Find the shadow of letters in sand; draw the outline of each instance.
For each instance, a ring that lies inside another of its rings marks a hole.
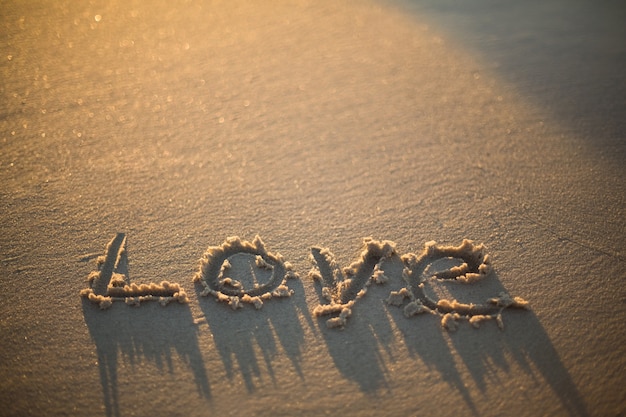
[[[325,325],[320,330],[335,365],[340,373],[367,394],[390,389],[388,364],[394,362],[394,345],[399,330],[410,355],[419,358],[429,370],[434,370],[456,390],[474,415],[480,414],[466,380],[468,373],[459,371],[456,358],[460,358],[480,392],[487,389],[486,380],[501,372],[510,372],[514,363],[535,381],[538,388],[547,382],[570,416],[587,416],[586,407],[577,389],[537,318],[531,312],[520,312],[528,305],[521,298],[509,296],[492,268],[485,247],[466,240],[459,246],[441,246],[429,241],[421,254],[398,255],[393,242],[367,238],[359,259],[346,268],[340,269],[329,249],[311,248],[311,259],[314,265],[308,276],[318,282],[316,289],[321,302],[313,311],[314,316],[325,316]],[[297,375],[304,380],[301,364],[305,333],[301,323],[306,322],[315,333],[316,328],[309,312],[302,283],[289,262],[267,251],[258,236],[252,243],[231,237],[219,247],[209,247],[194,278],[198,297],[213,295],[216,301],[200,303],[229,380],[240,373],[248,392],[254,392],[258,384],[266,383],[265,376],[277,386],[276,364],[284,367],[283,357],[288,358]],[[141,287],[129,285],[124,235],[118,234],[107,247],[107,255],[90,288],[83,292],[85,321],[96,344],[107,415],[119,416],[118,359],[120,351],[132,366],[147,358],[161,368],[174,373],[171,351],[176,351],[192,372],[200,395],[210,399],[210,389],[197,339],[197,328],[192,319],[183,290],[175,284]],[[113,308],[103,315],[95,306],[110,308],[111,283],[131,293],[119,298],[131,304],[158,299],[164,306],[174,299],[182,303],[163,309],[151,302],[147,308]],[[156,290],[155,294],[136,295],[132,292]],[[510,308],[519,310],[506,313],[506,333],[503,312]],[[146,297],[134,303],[135,297]]]
[[[513,361],[541,387],[543,381],[549,385],[568,414],[574,416],[588,416],[581,396],[538,320],[531,312],[522,311],[526,306],[525,301],[508,295],[490,264],[485,248],[467,241],[457,247],[441,247],[429,241],[421,255],[409,254],[399,257],[391,243],[365,240],[360,259],[342,271],[328,249],[312,248],[314,267],[309,276],[318,282],[317,291],[322,303],[313,312],[318,316],[332,316],[321,329],[334,363],[343,376],[357,383],[362,391],[367,392],[388,388],[386,363],[394,361],[390,346],[394,338],[390,319],[402,335],[409,354],[420,358],[427,368],[436,370],[459,394],[474,416],[479,413],[462,373],[455,363],[455,356],[460,357],[479,390],[486,391],[485,380],[501,371],[510,372]],[[478,332],[471,327],[482,327]],[[515,308],[509,312],[502,311],[509,308]]]
[[[137,367],[151,365],[171,374],[178,372],[191,372],[199,394],[208,399],[212,394],[197,339],[197,327],[194,323],[188,305],[174,305],[164,308],[155,304],[146,305],[139,308],[130,307],[123,305],[115,306],[104,313],[91,303],[83,301],[84,317],[96,347],[101,382],[107,416],[120,416],[120,392],[118,382],[118,369],[122,363]],[[179,360],[186,364],[188,369],[174,369],[174,351]]]
[[[107,287],[113,274],[117,274],[127,287],[130,282],[125,235],[119,234],[107,245],[107,253],[99,271],[100,282],[94,279],[91,294],[96,294],[100,298],[94,301],[87,296],[83,296],[83,314],[91,336],[95,342],[105,407],[107,416],[120,416],[120,392],[118,382],[118,370],[121,363],[128,363],[132,366],[145,366],[147,362],[154,364],[160,370],[166,370],[170,373],[180,372],[174,368],[173,351],[186,364],[193,375],[199,394],[207,399],[212,396],[197,338],[197,327],[194,323],[189,307],[186,303],[176,303],[165,308],[155,303],[148,303],[140,308],[132,307],[123,303],[115,306],[105,301],[107,312],[102,311],[102,299],[106,300]],[[139,301],[131,297],[118,297],[130,304],[139,305]],[[159,299],[159,295],[142,294],[147,299]]]
[[[302,347],[304,343],[304,332],[300,320],[300,314],[313,327],[313,322],[308,311],[302,284],[297,278],[287,282],[287,278],[293,278],[290,265],[285,263],[280,255],[274,255],[266,251],[262,242],[258,238],[251,243],[235,239],[227,240],[224,245],[208,249],[201,263],[201,269],[195,280],[199,298],[210,295],[214,296],[216,302],[205,302],[200,303],[229,380],[233,378],[238,370],[242,377],[248,392],[254,392],[258,384],[265,383],[260,357],[272,383],[276,384],[274,363],[282,349],[300,378],[304,378],[301,368]],[[227,303],[230,307],[219,306],[217,302]],[[251,304],[255,308],[244,308],[244,304]]]

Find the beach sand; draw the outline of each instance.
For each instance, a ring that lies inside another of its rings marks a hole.
[[[158,416],[259,415],[616,416],[625,414],[626,220],[625,8],[617,2],[473,2],[471,6],[449,1],[293,1],[251,3],[236,1],[194,2],[4,2],[0,16],[0,409],[1,416]],[[429,278],[434,273],[463,263],[444,258],[421,275],[402,272],[432,243],[457,246],[466,238],[483,245],[489,267],[466,283]],[[429,313],[406,317],[410,286],[402,277],[424,281],[423,293],[444,307],[486,303],[502,294],[527,300],[529,309],[509,308],[481,322]],[[94,303],[79,294],[91,285],[105,295],[105,278],[131,289],[166,280],[188,297],[161,307],[159,301]],[[351,287],[341,287],[351,274],[340,271],[360,258],[365,237],[394,242],[365,256]],[[209,263],[235,242],[231,235],[252,243],[258,234],[265,245],[250,244],[249,254],[233,253],[226,267]],[[332,302],[345,305],[327,317],[321,313]],[[112,258],[102,258],[110,241]]]

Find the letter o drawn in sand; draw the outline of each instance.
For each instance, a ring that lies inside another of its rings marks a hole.
[[[229,237],[221,246],[209,247],[204,254],[200,261],[200,268],[194,277],[194,282],[201,284],[204,289],[200,292],[201,296],[213,295],[217,301],[228,303],[233,310],[241,308],[243,303],[253,304],[256,309],[262,308],[263,302],[275,297],[290,297],[294,292],[288,288],[286,282],[289,278],[298,278],[290,263],[284,261],[280,254],[273,254],[267,251],[263,242],[257,235],[252,242],[244,241],[237,237]],[[255,282],[250,288],[246,288],[241,281],[229,275],[235,259],[240,253],[255,257],[255,267],[262,270],[271,271],[271,276],[264,282]]]

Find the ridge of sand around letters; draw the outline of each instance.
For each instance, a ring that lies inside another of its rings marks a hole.
[[[130,305],[138,305],[142,302],[147,301],[158,300],[161,305],[166,305],[173,300],[182,303],[187,303],[188,299],[186,294],[179,284],[163,281],[159,284],[154,283],[137,285],[129,282],[127,270],[128,260],[126,249],[126,237],[124,233],[118,233],[106,246],[105,255],[98,257],[96,261],[98,270],[91,273],[88,278],[90,287],[82,290],[79,295],[98,305],[102,310],[110,307],[113,301],[123,301]]]
[[[370,350],[375,351],[376,343],[361,338],[364,320],[377,328],[386,316],[392,317],[408,347],[416,348],[417,340],[427,335],[419,355],[431,356],[442,342],[443,330],[460,331],[462,338],[485,338],[487,347],[496,340],[489,329],[473,330],[469,335],[459,327],[459,322],[468,322],[474,329],[486,321],[494,320],[500,330],[504,330],[502,311],[508,308],[527,309],[527,304],[522,298],[509,296],[497,278],[485,246],[465,240],[458,246],[447,246],[427,241],[421,254],[409,253],[400,255],[394,242],[364,238],[360,256],[347,267],[341,268],[328,248],[312,247],[310,257],[313,267],[306,278],[316,283],[320,304],[312,309],[313,316],[331,316],[320,329],[336,368],[346,379],[356,381],[364,392],[377,392],[387,383],[379,359],[370,358]],[[135,316],[136,307],[100,311],[84,307],[85,318],[98,350],[102,385],[107,409],[115,410],[123,393],[119,392],[117,377],[118,343],[125,355],[138,355],[132,350],[126,351],[129,337],[134,345],[153,350],[170,361],[167,345],[175,347],[192,373],[199,392],[210,400],[213,391],[204,361],[199,351],[196,330],[188,334],[187,328],[207,324],[228,376],[231,380],[240,372],[249,393],[257,391],[261,373],[251,341],[245,335],[253,328],[258,347],[267,356],[272,350],[272,335],[275,331],[299,378],[304,378],[301,361],[302,337],[298,315],[292,303],[284,304],[278,301],[286,295],[306,298],[298,275],[282,256],[268,251],[258,235],[251,243],[237,237],[228,237],[222,245],[209,247],[199,262],[199,271],[192,277],[204,317],[190,318],[187,306],[182,310],[172,307],[155,308],[147,305],[148,313]],[[524,357],[528,354],[538,366],[537,352],[522,342],[530,330],[542,347],[542,356],[551,351],[547,339],[542,338],[534,314],[529,313],[514,318],[504,340],[510,339],[508,350]],[[108,258],[96,260],[101,272],[123,274],[129,260],[121,261],[127,235],[119,233],[108,243],[106,253],[115,255],[114,268],[108,268]],[[455,367],[445,363],[451,359],[437,356],[435,362],[453,383],[470,409],[476,409],[476,404],[462,383]],[[366,311],[359,306],[367,298],[380,296],[385,287],[391,287],[385,300],[386,310]],[[555,371],[560,384],[567,380],[567,373],[556,365],[558,360],[552,352],[550,370],[543,364],[540,368],[548,374]],[[419,313],[440,318],[439,333],[434,333],[429,320],[414,322]],[[154,332],[167,332],[167,339],[161,347],[151,342]],[[564,395],[576,397],[576,389],[569,383],[558,388]],[[347,343],[361,345],[353,358],[345,349],[336,350]],[[101,291],[100,276],[90,280],[90,294]],[[120,327],[123,315],[132,314],[135,324],[128,328]],[[145,303],[129,302],[137,297],[129,293],[125,304],[137,306]],[[277,372],[268,357],[266,364],[271,376]],[[495,345],[480,354],[497,356]],[[212,294],[218,303],[207,303],[203,298]],[[255,302],[255,296],[269,304],[269,308]],[[161,299],[150,293],[144,301]],[[286,286],[277,298],[274,293],[280,286]],[[466,350],[459,339],[457,349]],[[93,300],[87,299],[101,306],[102,300]],[[400,316],[396,315],[397,307],[402,307]],[[232,364],[233,354],[239,366]],[[114,302],[124,297],[110,297]],[[260,323],[277,323],[268,327]],[[469,350],[469,358],[477,353]],[[326,334],[325,328],[335,329]]]
[[[415,15],[388,5],[392,0],[156,1],[29,2],[5,0],[0,15],[0,204],[0,414],[9,416],[42,415],[137,416],[276,415],[440,416],[561,415],[624,415],[624,320],[625,198],[623,110],[624,47],[623,7],[613,0],[596,4],[583,0],[546,2],[415,0]],[[291,296],[241,300],[258,286],[274,291],[283,283],[282,264],[254,253],[235,253],[195,284],[207,246],[218,248],[227,236],[238,235],[252,243],[256,234],[263,236],[267,251],[292,264],[300,278],[285,281]],[[488,258],[440,259],[426,267],[423,243],[433,239],[457,248],[466,237],[488,246]],[[395,241],[396,255],[361,256],[363,236]],[[335,255],[314,260],[322,280],[307,278],[312,244]],[[508,308],[501,312],[504,331],[498,329],[497,310],[517,297],[529,301],[533,309]],[[94,264],[118,229],[128,238],[117,241],[98,269]],[[493,308],[487,315],[463,316],[471,305]],[[190,302],[166,301],[176,286]],[[334,303],[342,310],[318,317],[313,313]],[[342,270],[354,261],[360,264],[354,276]],[[492,267],[487,275],[475,271],[482,263]],[[324,266],[334,260],[340,273]]]
[[[436,301],[425,293],[425,285],[429,279],[424,275],[432,264],[442,260],[458,260],[462,263],[443,270],[432,271],[431,278],[439,280],[450,280],[461,284],[470,285],[483,279],[491,272],[491,262],[484,245],[476,245],[466,238],[458,247],[437,245],[435,241],[427,242],[421,254],[408,253],[398,257],[395,242],[365,238],[359,259],[341,270],[329,249],[312,247],[310,259],[314,266],[307,276],[322,283],[321,293],[326,303],[318,305],[312,313],[317,316],[338,315],[327,320],[326,325],[331,328],[345,326],[355,303],[364,296],[372,282],[383,286],[390,278],[399,279],[384,273],[385,263],[401,260],[405,265],[401,277],[405,287],[398,291],[391,291],[386,303],[400,308],[408,298],[408,302],[402,310],[407,318],[424,313],[440,315],[442,328],[456,330],[458,320],[466,320],[476,328],[484,321],[495,319],[500,329],[504,329],[501,312],[507,308],[527,308],[528,303],[520,297],[511,297],[504,291],[480,304],[467,303],[442,298]],[[227,303],[234,311],[242,307],[242,303],[251,304],[258,310],[262,308],[264,301],[293,295],[294,291],[288,288],[286,280],[300,278],[291,265],[281,255],[268,252],[258,234],[252,242],[229,236],[222,245],[209,247],[201,259],[199,271],[192,280],[202,286],[199,296],[213,295],[217,301]],[[158,300],[163,307],[173,300],[184,303],[189,301],[184,290],[177,284],[164,281],[159,284],[128,284],[127,268],[126,235],[119,232],[107,245],[105,255],[97,259],[98,270],[88,276],[90,287],[81,291],[80,295],[104,309],[110,308],[113,301],[124,301],[130,305],[139,305],[144,301]],[[256,270],[265,271],[271,275],[262,283]],[[255,258],[253,265],[241,260],[242,255]],[[237,274],[232,264],[243,264],[244,268]],[[246,279],[250,285],[243,284],[241,275],[252,274]]]
[[[285,262],[280,254],[275,255],[267,251],[263,242],[258,235],[252,242],[243,241],[238,237],[230,237],[220,246],[208,248],[201,260],[200,270],[194,277],[194,282],[201,284],[204,289],[200,292],[200,296],[214,295],[218,301],[227,302],[233,310],[241,307],[241,303],[253,304],[257,310],[263,306],[263,301],[267,301],[273,297],[290,297],[294,292],[287,287],[287,280],[291,278],[298,278],[291,264]],[[245,288],[241,282],[235,278],[231,278],[229,273],[233,268],[234,259],[236,254],[246,254],[254,256],[254,266],[259,269],[269,271],[271,275],[266,283],[260,283],[254,278],[251,288]]]

